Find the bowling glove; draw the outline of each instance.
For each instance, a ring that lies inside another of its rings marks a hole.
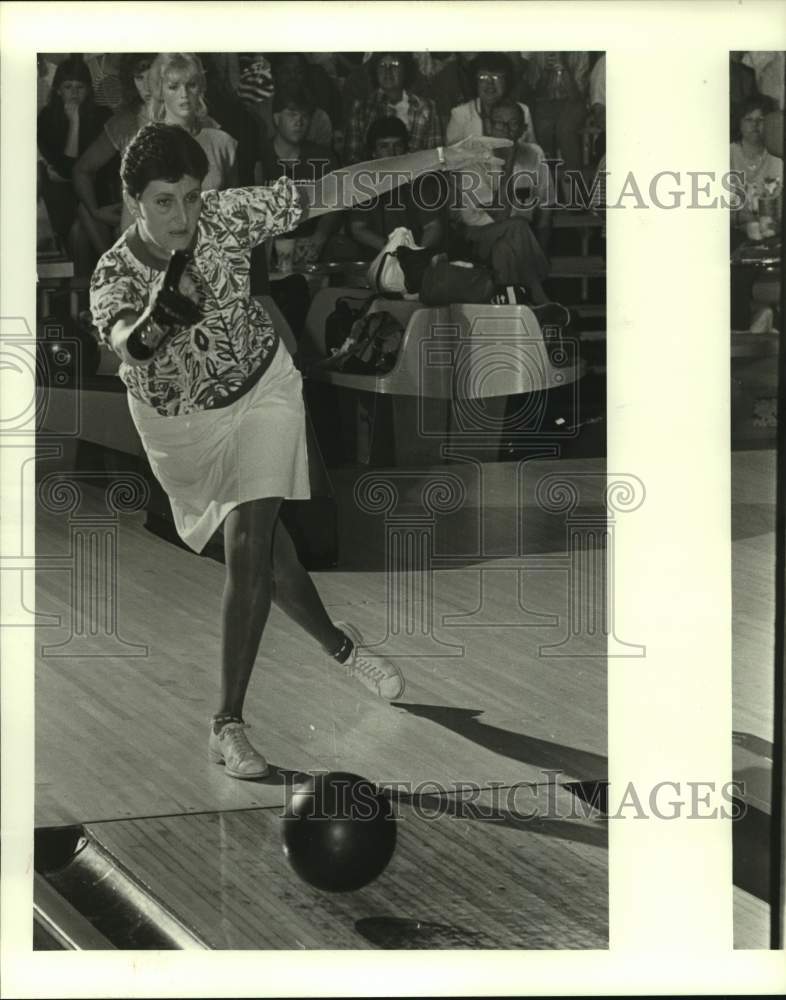
[[[127,339],[126,348],[131,356],[138,360],[150,360],[163,343],[180,329],[194,325],[202,316],[199,306],[191,299],[179,291],[179,285],[190,256],[182,251],[174,251],[171,257],[163,282]]]

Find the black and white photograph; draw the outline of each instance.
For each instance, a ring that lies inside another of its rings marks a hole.
[[[786,52],[753,50],[731,52],[729,69],[731,142],[729,166],[737,178],[740,197],[730,216],[731,357],[732,535],[733,580],[734,778],[739,784],[741,814],[734,827],[735,945],[740,948],[766,948],[770,941],[770,909],[777,906],[783,860],[773,853],[772,827],[782,806],[783,787],[777,788],[779,737],[773,730],[783,712],[776,709],[778,657],[783,670],[783,608],[776,610],[777,579],[783,580],[783,566],[776,563],[776,487],[779,380],[783,369],[778,362],[784,304],[782,245],[784,87],[786,83]],[[783,513],[780,509],[780,535],[783,531]]]
[[[782,234],[786,35],[776,3],[394,2],[2,3],[0,411],[3,828],[3,996],[680,994],[781,992],[786,911],[783,761],[786,550]]]
[[[41,412],[37,465],[35,942],[45,949],[71,933],[48,907],[76,909],[94,947],[242,949],[594,949],[607,947],[605,511],[605,230],[597,180],[605,145],[603,52],[40,53],[38,61],[38,339]]]

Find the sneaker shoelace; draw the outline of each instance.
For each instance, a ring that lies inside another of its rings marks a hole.
[[[258,756],[257,752],[250,744],[244,730],[249,728],[248,724],[234,723],[225,727],[221,734],[223,739],[228,740],[232,751],[240,760]]]
[[[356,650],[354,655],[347,662],[348,674],[359,674],[369,679],[374,683],[378,685],[386,679],[388,675],[382,668],[366,657],[359,654]]]

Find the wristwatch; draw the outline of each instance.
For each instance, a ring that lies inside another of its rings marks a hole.
[[[447,169],[447,163],[445,155],[445,151],[443,146],[437,146],[437,153],[441,170],[443,171]]]

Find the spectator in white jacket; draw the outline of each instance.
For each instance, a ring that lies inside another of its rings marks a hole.
[[[513,67],[507,56],[502,53],[487,52],[478,54],[472,66],[476,83],[476,96],[471,100],[452,108],[446,131],[446,142],[449,144],[470,136],[491,135],[491,113],[494,107],[509,96],[513,83]],[[521,142],[532,143],[537,142],[529,108],[519,101],[524,124]]]

